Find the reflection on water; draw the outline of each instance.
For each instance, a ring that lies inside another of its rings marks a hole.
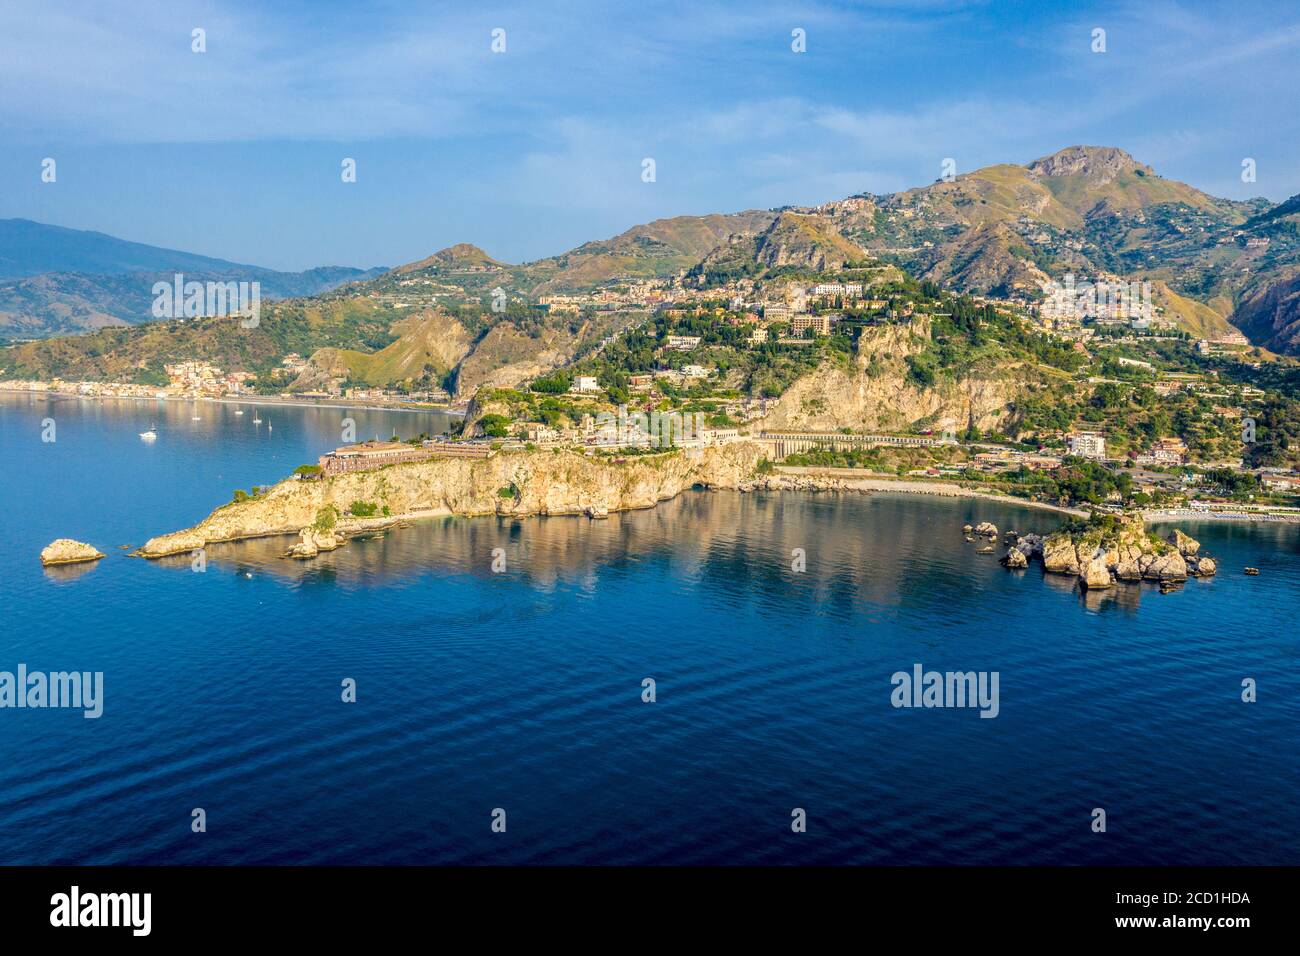
[[[854,507],[865,516],[896,503],[889,496],[752,494],[691,492],[648,510],[618,513],[600,521],[578,516],[514,518],[450,517],[422,520],[352,539],[347,545],[306,562],[283,557],[294,536],[280,536],[208,545],[208,562],[238,572],[255,571],[299,583],[324,575],[353,586],[375,587],[428,574],[492,577],[493,551],[505,551],[506,577],[531,587],[550,588],[561,582],[590,586],[598,574],[626,571],[642,564],[662,564],[680,578],[763,594],[797,584],[801,592],[819,600],[845,598],[892,605],[943,586],[932,577],[937,572],[1020,577],[1001,568],[994,558],[977,555],[961,536],[958,506],[946,502],[920,520],[893,524],[885,534],[843,522],[844,507]],[[1021,524],[1050,532],[1059,522],[1053,514],[1039,513]],[[173,556],[156,564],[189,571],[189,556]],[[1049,577],[1052,587],[1075,590],[1073,579]],[[805,554],[805,572],[793,571],[796,548]]]
[[[92,572],[101,561],[88,561],[74,564],[43,566],[44,575],[49,581],[59,583],[70,583]]]
[[[846,501],[869,521],[873,513],[899,503],[894,496],[738,494],[690,492],[658,508],[615,514],[602,521],[583,517],[475,518],[447,517],[418,521],[353,539],[345,546],[306,562],[284,558],[292,535],[209,545],[207,560],[239,574],[265,573],[293,583],[326,579],[350,586],[378,587],[427,574],[464,574],[490,578],[495,549],[505,551],[507,576],[530,587],[549,588],[561,582],[591,587],[599,573],[660,562],[681,578],[767,594],[797,584],[803,597],[846,609],[860,602],[891,606],[957,585],[971,575],[1027,579],[1058,594],[1071,594],[1088,612],[1137,612],[1144,598],[1163,598],[1154,582],[1133,582],[1100,591],[1082,589],[1073,575],[1044,574],[1038,561],[1023,571],[1006,571],[993,556],[979,555],[960,533],[959,513],[973,512],[983,517],[1001,510],[1021,533],[1054,531],[1061,519],[1048,512],[1025,513],[1012,507],[925,501],[918,520],[888,524],[887,536],[842,521]],[[190,571],[188,555],[158,561],[163,566]],[[796,549],[802,550],[807,564],[803,575],[794,571]],[[1210,580],[1191,580],[1187,587],[1210,587]],[[747,529],[765,528],[759,541]]]
[[[273,439],[238,420],[216,419],[182,441],[190,422],[161,417],[154,446],[134,437],[153,410],[58,408],[59,443],[38,442],[44,406],[0,402],[0,497],[15,503],[0,549],[7,626],[0,628],[0,666],[104,671],[105,715],[96,721],[54,710],[0,713],[0,863],[1300,863],[1300,703],[1300,529],[1225,525],[1190,528],[1225,571],[1165,596],[1149,584],[1083,594],[1071,578],[1008,571],[962,538],[961,525],[986,519],[1021,532],[1054,530],[1058,516],[990,502],[881,495],[688,493],[648,511],[589,518],[435,519],[359,539],[307,563],[283,559],[290,537],[209,546],[202,574],[185,554],[158,563],[126,558],[114,545],[193,523],[237,488],[286,471],[336,441],[324,411],[276,409]],[[1002,709],[995,720],[958,710],[894,710],[889,676],[920,662],[925,668],[999,671]],[[109,555],[95,565],[43,573],[34,556],[61,535],[89,540]],[[509,840],[490,834],[487,813],[498,805],[510,811]],[[194,805],[220,823],[197,841],[187,829]],[[1113,826],[1102,841],[1087,828],[1094,806],[1107,806]],[[808,808],[808,834],[789,833],[792,806]],[[1242,677],[1259,681],[1259,704],[1240,703]],[[341,679],[357,680],[357,703],[340,702]],[[640,701],[644,677],[658,681],[657,702]],[[490,570],[494,548],[506,552],[505,573]]]

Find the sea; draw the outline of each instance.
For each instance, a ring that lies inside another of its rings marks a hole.
[[[200,562],[187,555],[152,563],[127,554],[150,536],[192,525],[239,490],[273,482],[342,442],[348,418],[357,438],[438,434],[450,423],[444,414],[270,405],[238,415],[233,404],[90,399],[0,394],[0,671],[103,673],[102,715],[89,719],[77,708],[0,708],[0,864],[889,864],[1300,864],[1300,529],[1293,525],[1214,523],[1180,525],[1219,560],[1220,574],[1165,595],[1147,584],[1082,594],[1071,579],[1006,570],[962,536],[963,523],[990,520],[1003,530],[1051,532],[1060,515],[991,501],[882,494],[688,492],[655,508],[610,517],[436,518],[359,539],[307,563],[282,558],[289,538],[211,545]],[[996,717],[975,706],[897,707],[899,678],[928,671],[998,675]],[[94,564],[43,570],[39,550],[62,536],[92,543],[108,556]]]

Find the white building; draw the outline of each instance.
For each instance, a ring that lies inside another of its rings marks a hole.
[[[1153,371],[1154,369],[1151,363],[1144,361],[1121,356],[1117,358],[1117,362],[1121,365],[1139,368],[1149,371]]]
[[[666,347],[671,350],[686,351],[692,350],[700,345],[701,337],[697,336],[685,336],[669,335]]]
[[[1075,456],[1099,460],[1105,460],[1105,441],[1104,436],[1098,433],[1082,432],[1067,437],[1067,446],[1070,454]]]
[[[601,391],[597,377],[593,376],[575,376],[571,391],[582,393],[589,393]]]

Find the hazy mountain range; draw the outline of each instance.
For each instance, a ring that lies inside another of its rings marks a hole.
[[[0,338],[35,338],[84,332],[104,327],[134,324],[151,320],[152,290],[155,281],[171,281],[175,273],[183,273],[187,281],[259,281],[262,295],[267,300],[314,295],[350,281],[375,277],[386,270],[328,267],[289,273],[123,240],[97,232],[76,230],[19,219],[0,220]]]

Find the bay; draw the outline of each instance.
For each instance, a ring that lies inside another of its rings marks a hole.
[[[1220,562],[1221,575],[1164,596],[1148,585],[1083,596],[1069,579],[1006,571],[961,538],[961,524],[986,519],[1007,530],[1050,532],[1061,519],[1052,513],[981,501],[886,495],[687,493],[654,509],[592,522],[584,518],[436,519],[355,542],[309,563],[282,560],[283,538],[212,546],[202,574],[186,558],[146,563],[118,548],[193,523],[240,488],[276,480],[339,442],[342,417],[355,418],[358,437],[435,433],[447,422],[431,414],[263,406],[261,427],[226,405],[0,396],[1,591],[0,669],[103,671],[104,717],[90,721],[74,710],[0,710],[0,863],[1215,864],[1300,862],[1300,679],[1300,532],[1292,525],[1184,524]],[[1000,673],[1000,714],[983,720],[974,709],[894,709],[890,675],[913,668]],[[108,556],[95,565],[43,570],[36,555],[57,536],[90,541]],[[1242,679],[1258,681],[1258,703],[1241,702]],[[1107,833],[1090,831],[1094,807],[1107,809]],[[190,832],[193,808],[207,811],[207,833]],[[807,810],[807,833],[791,832],[793,809]],[[341,702],[343,679],[356,680],[357,703]],[[506,809],[507,832],[491,832],[493,809]],[[506,573],[491,572],[494,548],[506,551]],[[55,420],[57,441],[41,442],[43,420]],[[806,552],[807,572],[791,570],[795,548]],[[642,702],[644,679],[655,680],[656,701]],[[156,423],[156,442],[137,436]]]

